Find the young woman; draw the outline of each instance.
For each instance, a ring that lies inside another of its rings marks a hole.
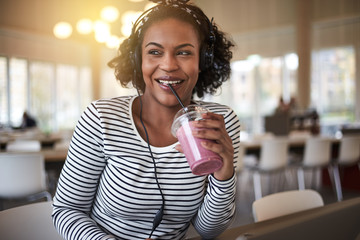
[[[134,25],[132,35],[119,47],[119,55],[108,64],[115,69],[115,75],[123,86],[133,85],[139,92],[139,96],[129,96],[98,100],[90,104],[81,117],[76,127],[65,164],[60,177],[54,201],[53,221],[59,233],[66,239],[183,239],[191,222],[202,238],[210,239],[218,235],[228,227],[233,217],[235,210],[234,202],[236,181],[234,171],[239,145],[239,120],[231,109],[223,105],[192,99],[195,94],[202,98],[205,93],[214,93],[229,76],[232,44],[204,14],[199,8],[184,1],[167,1],[159,1],[160,3],[143,14]],[[220,155],[224,165],[215,172],[206,176],[193,175],[177,140],[171,133],[171,126],[175,115],[181,106],[169,87],[170,83],[185,106],[194,103],[204,106],[211,112],[203,115],[203,119],[196,122],[196,126],[202,130],[192,132],[195,136],[214,141],[210,143],[203,142],[204,147]]]

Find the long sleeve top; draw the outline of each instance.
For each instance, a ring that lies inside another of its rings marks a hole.
[[[155,214],[160,208],[162,204],[162,197],[156,183],[153,160],[149,152],[147,143],[138,132],[132,116],[132,103],[136,96],[128,96],[109,99],[103,99],[92,102],[83,113],[76,126],[71,142],[67,157],[60,176],[53,204],[53,222],[58,232],[66,239],[146,239],[151,231]],[[231,179],[224,181],[216,180],[213,175],[203,176],[193,175],[183,153],[177,151],[174,144],[166,147],[151,147],[156,165],[157,177],[165,200],[163,219],[152,235],[152,239],[183,239],[191,222],[202,238],[210,239],[218,235],[228,227],[235,212],[234,200],[236,179],[234,175]],[[240,127],[239,121],[235,113],[229,108],[220,104],[195,101],[213,112],[224,116],[227,131],[233,142],[234,150],[234,163],[236,162],[240,141],[239,137]]]

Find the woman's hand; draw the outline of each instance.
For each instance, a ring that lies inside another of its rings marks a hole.
[[[202,115],[203,120],[195,121],[193,126],[200,129],[193,131],[193,136],[200,138],[214,140],[210,142],[206,141],[201,142],[203,147],[212,151],[219,154],[223,161],[223,167],[214,173],[214,177],[219,180],[228,180],[233,176],[234,172],[233,161],[234,155],[234,151],[231,138],[229,136],[226,130],[223,116],[215,113],[208,112]],[[176,149],[182,152],[181,146],[177,145]]]

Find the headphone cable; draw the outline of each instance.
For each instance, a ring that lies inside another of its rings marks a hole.
[[[143,124],[142,116],[142,112],[143,106],[140,94],[138,89],[137,88],[138,97],[139,95],[140,107],[140,121],[144,130],[146,138],[147,145],[153,162],[154,167],[154,171],[156,183],[160,192],[162,200],[161,208],[158,210],[153,221],[153,227],[151,232],[148,238],[152,238],[151,237],[155,229],[157,228],[161,221],[163,217],[164,207],[164,203],[165,201],[163,193],[159,183],[157,175],[157,171],[155,159],[152,152],[149,141],[149,137],[144,123]]]

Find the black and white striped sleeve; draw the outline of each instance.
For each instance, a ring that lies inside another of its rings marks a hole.
[[[84,112],[78,122],[72,138],[67,158],[60,176],[53,206],[53,221],[56,228],[61,235],[66,239],[116,239],[101,230],[95,222],[89,217],[96,192],[100,176],[105,166],[106,162],[103,152],[101,124],[95,105],[91,104]]]
[[[235,205],[236,173],[233,177],[225,181],[218,181],[213,175],[209,175],[207,192],[203,202],[196,216],[193,220],[193,225],[201,236],[205,239],[212,239],[220,234],[231,224],[235,211]],[[226,128],[228,133],[232,140],[234,149],[234,162],[238,161],[238,156],[240,145],[240,123],[238,118],[232,110],[230,110],[224,117]]]

